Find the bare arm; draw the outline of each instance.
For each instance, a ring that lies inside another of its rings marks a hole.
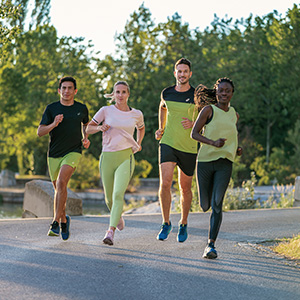
[[[202,143],[203,143],[217,147],[222,147],[225,143],[226,139],[222,138],[219,139],[215,141],[207,138],[202,135],[201,132],[207,121],[212,115],[212,108],[211,106],[207,106],[203,108],[198,116],[191,133],[191,138],[192,138]]]
[[[99,125],[95,122],[92,119],[88,125],[86,129],[86,133],[89,134],[94,134],[101,131],[103,132],[107,131],[110,127],[110,126],[106,124],[100,125]]]
[[[37,134],[40,138],[41,137],[47,134],[51,131],[61,123],[63,119],[63,114],[58,114],[60,115],[55,116],[54,122],[48,125],[39,125],[37,132]]]
[[[141,128],[137,129],[137,142],[140,146],[140,147],[139,151],[143,150],[142,149],[141,145],[144,137],[145,135],[145,126],[144,126]]]
[[[88,138],[88,135],[86,131],[88,123],[82,125],[82,129],[83,139],[82,138],[83,147],[87,149],[88,147],[89,149],[90,143],[90,142]]]
[[[159,116],[158,120],[159,124],[159,128],[155,133],[155,137],[158,141],[159,140],[162,138],[164,131],[166,123],[167,117],[167,109],[163,100],[161,100],[159,108]]]

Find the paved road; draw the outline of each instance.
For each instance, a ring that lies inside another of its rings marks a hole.
[[[275,256],[250,246],[256,242],[283,237],[290,237],[300,232],[300,208],[277,210],[253,210],[225,212],[220,234],[216,245],[219,255],[217,260],[206,260],[201,257],[206,243],[209,214],[199,213],[191,214],[189,218],[189,239],[184,243],[180,244],[176,242],[177,223],[180,216],[173,213],[172,220],[175,228],[167,241],[162,242],[155,239],[161,220],[160,214],[146,215],[125,215],[126,229],[116,234],[115,245],[111,247],[102,244],[102,239],[108,223],[108,217],[73,217],[71,223],[72,235],[66,243],[59,238],[45,236],[51,219],[26,219],[0,220],[0,300],[19,299],[119,299],[166,299],[223,299],[300,299],[300,269]]]

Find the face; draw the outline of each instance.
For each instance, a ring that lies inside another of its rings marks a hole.
[[[219,103],[225,104],[229,104],[230,101],[233,95],[233,90],[232,85],[228,82],[221,82],[218,86],[216,92],[217,99]]]
[[[77,89],[74,88],[74,86],[73,82],[67,81],[66,81],[62,83],[60,89],[59,87],[58,92],[60,95],[62,100],[67,101],[73,101],[75,96],[77,92]]]
[[[192,76],[192,72],[190,70],[189,66],[185,64],[181,64],[177,65],[175,72],[174,70],[174,75],[176,79],[178,85],[179,84],[184,84],[188,83],[191,76]]]
[[[127,103],[130,94],[129,93],[128,88],[127,86],[122,84],[117,84],[119,85],[115,86],[114,90],[115,102],[118,104],[122,104]]]

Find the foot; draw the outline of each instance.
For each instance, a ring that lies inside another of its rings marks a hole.
[[[171,221],[169,225],[167,222],[166,222],[161,225],[161,229],[158,235],[157,236],[157,240],[167,240],[169,234],[172,230],[172,229]]]
[[[67,240],[69,238],[70,234],[70,219],[71,219],[67,214],[66,219],[66,223],[61,223],[61,236],[63,240]]]
[[[53,221],[53,222],[50,226],[50,228],[48,232],[48,236],[59,236],[60,230],[59,223],[57,221]]]
[[[105,244],[109,245],[113,245],[113,243],[114,231],[110,229],[110,230],[107,231],[104,237],[103,242]]]
[[[117,230],[119,231],[123,230],[125,226],[125,222],[122,216],[121,217],[116,227]]]
[[[212,242],[210,242],[206,247],[203,254],[203,258],[212,259],[218,258],[217,257],[217,251],[215,249],[214,243]]]
[[[177,241],[180,242],[184,242],[187,238],[188,237],[187,230],[187,224],[180,224],[177,237]]]

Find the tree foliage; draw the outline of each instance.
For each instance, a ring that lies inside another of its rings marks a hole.
[[[101,59],[97,58],[92,45],[81,38],[71,37],[58,38],[55,28],[51,25],[49,16],[50,0],[35,1],[33,10],[29,11],[28,6],[29,0],[2,1],[1,11],[1,38],[0,61],[0,131],[1,137],[0,146],[0,169],[9,168],[24,174],[43,174],[47,171],[46,164],[47,137],[37,139],[36,130],[43,112],[47,104],[58,100],[57,85],[59,78],[65,75],[71,75],[77,78],[78,84],[77,100],[86,103],[92,116],[104,105],[108,104],[102,95],[111,91],[116,80],[126,80],[131,87],[130,105],[143,111],[146,125],[146,133],[143,145],[143,151],[135,155],[138,161],[146,160],[153,166],[150,176],[158,176],[157,152],[158,143],[153,137],[158,125],[158,108],[162,89],[175,83],[173,72],[174,64],[181,56],[191,60],[193,75],[190,83],[196,87],[200,82],[211,88],[219,77],[229,76],[235,84],[235,94],[232,100],[232,104],[240,114],[239,128],[241,144],[244,148],[244,154],[239,160],[234,174],[237,181],[241,182],[254,170],[258,173],[260,182],[291,182],[300,171],[299,160],[299,142],[300,103],[298,99],[300,87],[298,77],[300,66],[300,8],[295,4],[283,17],[274,11],[264,16],[250,17],[241,20],[221,19],[215,16],[210,26],[204,30],[190,29],[177,13],[158,24],[154,22],[150,10],[143,4],[130,15],[122,33],[116,36],[116,53]],[[101,134],[90,136],[92,143],[85,157],[98,158],[101,152]],[[30,21],[27,27],[24,20],[29,17]]]

